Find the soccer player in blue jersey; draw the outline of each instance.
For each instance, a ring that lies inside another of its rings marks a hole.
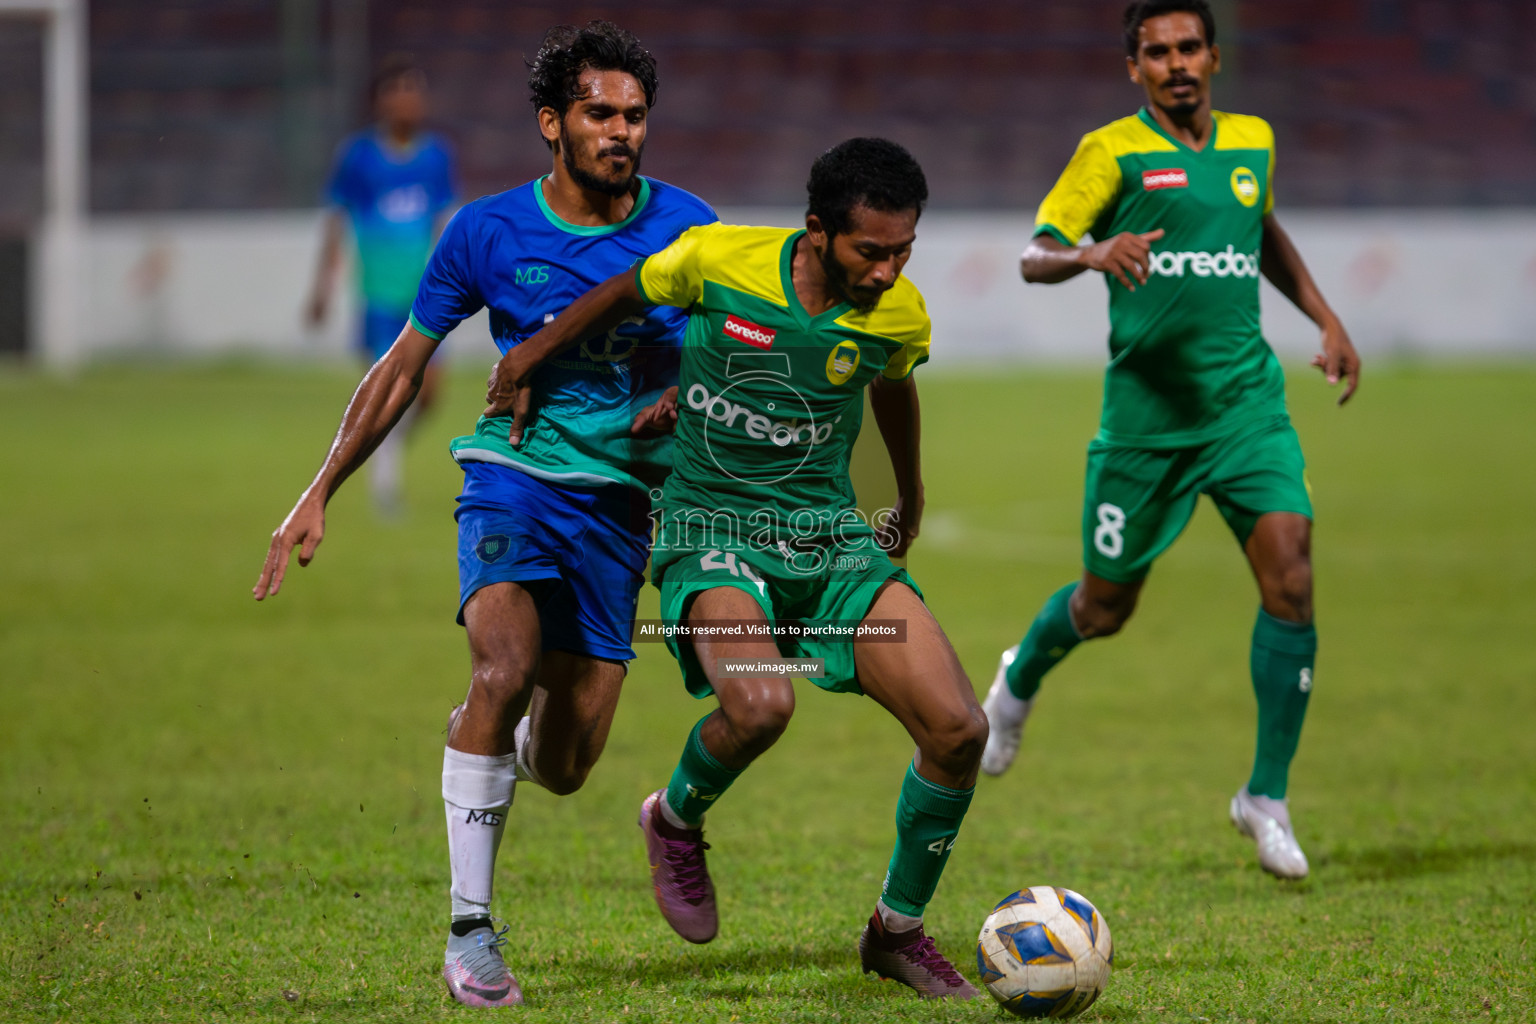
[[[359,343],[370,364],[389,350],[406,321],[422,274],[444,216],[456,197],[454,158],[443,142],[423,127],[428,111],[426,78],[420,67],[404,56],[385,59],[374,77],[371,90],[377,123],[347,139],[340,145],[325,191],[329,209],[324,224],[321,256],[305,317],[313,327],[325,321],[341,261],[344,233],[349,225],[355,246],[361,303]],[[400,505],[404,428],[384,440],[370,462],[370,481],[375,503],[387,514]],[[439,374],[434,364],[427,369],[409,421],[427,410],[436,396]]]
[[[517,780],[529,780],[561,795],[579,789],[605,744],[629,659],[634,608],[650,543],[649,491],[669,468],[671,437],[631,438],[634,418],[676,382],[685,312],[650,306],[543,366],[534,385],[539,418],[516,449],[509,442],[510,417],[482,417],[474,433],[452,442],[466,479],[459,503],[460,622],[466,627],[473,666],[468,696],[451,716],[441,782],[448,824],[452,920],[443,973],[454,999],[472,1006],[520,1004],[522,991],[501,957],[507,929],[493,930],[490,907],[495,860]],[[432,353],[444,335],[480,308],[489,308],[491,332],[502,354],[521,343],[590,288],[665,247],[690,227],[716,221],[713,210],[688,192],[638,175],[656,83],[655,62],[631,35],[609,22],[551,29],[530,66],[530,88],[540,130],[554,157],[550,175],[466,206],[451,220],[426,270],[406,328],[358,386],[322,468],[273,537],[255,593],[258,600],[279,592],[293,547],[307,566],[323,534],[325,502],[398,422],[416,394]]]

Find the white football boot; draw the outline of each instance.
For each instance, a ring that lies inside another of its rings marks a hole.
[[[1023,728],[1032,708],[1035,697],[1024,700],[1015,697],[1009,689],[1006,680],[1006,671],[1018,655],[1019,644],[1003,651],[994,680],[982,706],[989,724],[989,735],[981,760],[981,770],[989,775],[998,776],[1004,773],[1015,760],[1021,741]]]
[[[1245,784],[1230,801],[1230,819],[1241,834],[1255,839],[1260,866],[1274,876],[1284,879],[1304,879],[1309,873],[1308,862],[1293,833],[1286,800],[1250,794]]]
[[[461,937],[450,934],[446,948],[443,975],[452,998],[463,1005],[484,1008],[522,1005],[523,997],[519,984],[506,967],[501,949],[507,942],[508,925],[495,932],[489,924]]]

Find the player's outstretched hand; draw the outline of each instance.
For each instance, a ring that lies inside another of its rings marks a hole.
[[[260,576],[252,592],[257,601],[278,594],[283,582],[293,547],[300,547],[298,561],[300,566],[308,566],[324,534],[324,502],[306,492],[273,535]]]
[[[676,385],[667,389],[656,402],[643,409],[635,418],[631,427],[631,435],[638,438],[652,438],[673,432],[678,421],[677,402],[679,389]]]
[[[1135,291],[1135,282],[1145,286],[1149,276],[1151,244],[1164,236],[1165,231],[1161,228],[1142,233],[1124,232],[1088,247],[1083,260],[1090,269],[1111,273],[1130,291]]]
[[[494,366],[487,383],[487,406],[484,410],[485,416],[502,416],[510,414],[512,419],[508,437],[513,447],[521,446],[531,408],[530,368],[523,366],[524,360],[518,356],[519,348],[510,349]]]
[[[1336,403],[1341,406],[1346,403],[1358,389],[1361,369],[1361,360],[1341,322],[1332,317],[1323,325],[1321,337],[1323,352],[1313,357],[1312,365],[1323,370],[1329,385],[1337,385],[1342,378],[1346,384]]]

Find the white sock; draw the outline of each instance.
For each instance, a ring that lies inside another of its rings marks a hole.
[[[900,913],[888,907],[882,900],[878,900],[877,905],[877,911],[887,931],[896,933],[907,932],[922,925],[922,919],[921,915],[914,917]]]
[[[517,780],[530,782],[543,788],[543,784],[534,773],[528,758],[528,754],[531,741],[531,717],[525,715],[516,726],[514,736],[514,772]]]
[[[495,861],[515,791],[513,755],[474,755],[445,747],[442,788],[447,825],[451,876],[450,897],[453,920],[490,916]]]

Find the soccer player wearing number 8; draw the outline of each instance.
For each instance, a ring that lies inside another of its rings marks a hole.
[[[1090,269],[1104,272],[1112,316],[1101,430],[1089,446],[1083,529],[1085,571],[1081,579],[1052,594],[1020,643],[1004,653],[985,705],[991,730],[982,770],[997,776],[1011,765],[1042,677],[1082,640],[1115,634],[1129,618],[1153,561],[1182,532],[1201,493],[1209,494],[1246,553],[1258,583],[1262,603],[1252,637],[1251,677],[1258,704],[1257,750],[1251,777],[1230,802],[1232,823],[1256,841],[1260,866],[1280,878],[1304,878],[1309,868],[1291,827],[1287,798],[1288,775],[1311,690],[1315,650],[1310,557],[1311,506],[1300,448],[1286,411],[1281,368],[1260,332],[1258,276],[1261,272],[1320,327],[1323,353],[1314,359],[1332,385],[1345,380],[1340,405],[1355,392],[1360,363],[1353,347],[1273,213],[1274,134],[1262,119],[1211,110],[1209,81],[1221,66],[1213,18],[1205,0],[1137,0],[1126,9],[1123,26],[1129,77],[1146,91],[1147,107],[1085,136],[1063,175],[1039,209],[1035,236],[1021,258],[1026,282],[1057,283]]]
[[[918,746],[897,799],[896,843],[882,891],[858,944],[863,970],[906,983],[925,997],[972,998],[977,992],[936,949],[921,923],[969,806],[986,734],[986,720],[952,648],[911,580],[874,541],[880,525],[894,525],[886,544],[899,556],[916,534],[923,499],[918,456],[918,402],[911,370],[928,355],[930,324],[920,294],[902,275],[928,188],[920,168],[904,149],[883,139],[852,139],[824,153],[812,166],[805,230],[710,225],[691,229],[669,246],[580,299],[542,333],[504,357],[493,380],[492,407],[526,410],[527,381],[538,361],[621,316],[657,303],[689,310],[678,389],[636,420],[638,428],[677,428],[673,468],[660,499],[661,527],[652,562],[664,618],[688,624],[740,623],[742,635],[669,641],[691,693],[720,702],[690,730],[670,783],[647,798],[641,811],[656,901],[673,930],[692,942],[710,942],[718,927],[713,887],[705,864],[702,822],[744,770],[782,735],[795,708],[795,691],[786,675],[752,668],[790,656],[824,659],[821,688],[870,695],[900,721]],[[859,517],[847,470],[866,388],[895,469],[899,498],[892,523],[873,525]],[[905,642],[780,641],[761,633],[785,620],[861,623],[868,619],[905,621]],[[748,663],[745,676],[727,668],[731,661]]]

